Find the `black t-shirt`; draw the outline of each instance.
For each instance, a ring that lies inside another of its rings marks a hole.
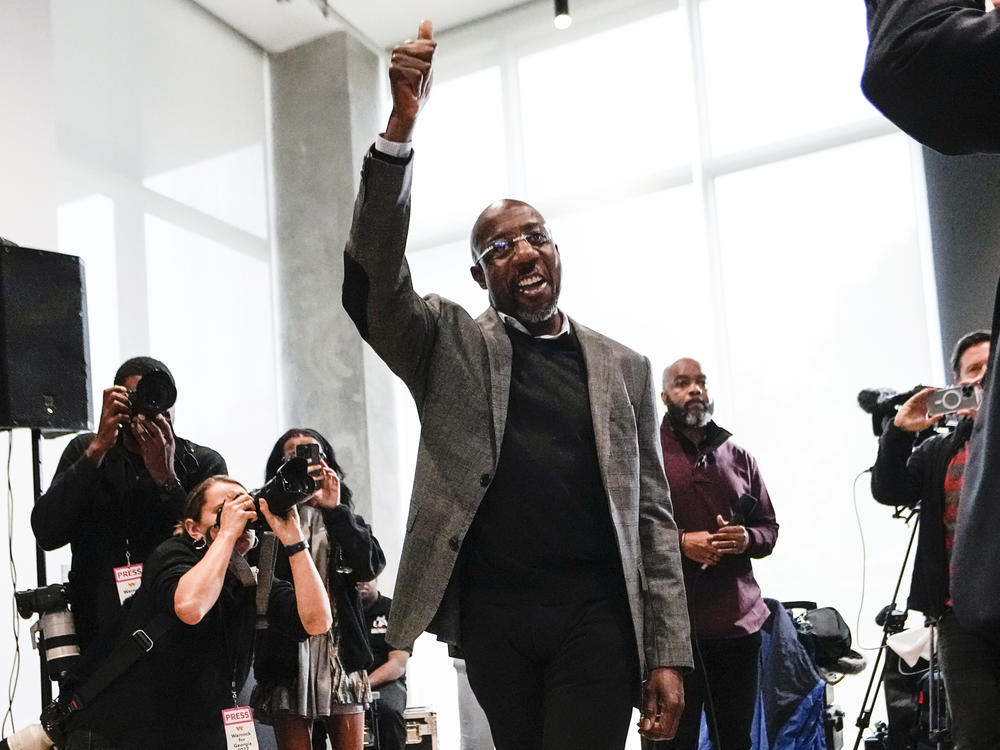
[[[392,647],[387,643],[386,639],[391,603],[392,599],[379,593],[377,600],[371,606],[364,609],[364,618],[369,645],[373,654],[373,663],[368,672],[372,672],[383,665],[388,661],[389,653],[394,650],[399,650]],[[396,681],[405,685],[405,674]],[[412,647],[405,650],[412,655]]]
[[[180,578],[200,560],[205,551],[193,549],[189,539],[177,537],[162,543],[148,560],[139,591],[135,594],[123,635],[148,625],[157,614],[165,611],[172,620],[171,630],[142,658],[98,696],[74,718],[74,726],[90,728],[124,750],[164,750],[182,747],[191,750],[223,750],[226,746],[220,711],[233,707],[233,683],[237,693],[245,681],[252,661],[255,619],[254,588],[245,588],[235,575],[227,572],[219,599],[198,625],[186,625],[177,619],[173,608],[174,594]],[[269,625],[301,640],[307,636],[299,619],[292,585],[276,579],[272,588],[269,611]]]

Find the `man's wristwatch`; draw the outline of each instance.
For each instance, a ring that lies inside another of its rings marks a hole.
[[[289,545],[284,545],[284,549],[289,558],[299,552],[309,550],[310,546],[307,540],[304,539]]]

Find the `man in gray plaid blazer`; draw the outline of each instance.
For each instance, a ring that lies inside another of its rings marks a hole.
[[[483,212],[472,229],[473,278],[489,295],[491,307],[476,320],[460,307],[434,294],[421,298],[413,290],[405,255],[413,158],[409,136],[429,91],[434,47],[430,23],[424,21],[418,36],[394,49],[389,73],[394,105],[386,130],[366,157],[345,259],[344,305],[362,336],[410,389],[422,421],[419,453],[387,640],[405,646],[426,630],[463,651],[471,684],[488,717],[499,750],[623,747],[633,704],[641,706],[640,733],[654,740],[673,737],[683,702],[682,673],[691,666],[689,630],[676,530],[659,447],[654,389],[649,360],[569,319],[557,306],[562,273],[559,252],[541,215],[531,206],[515,200],[496,201]]]

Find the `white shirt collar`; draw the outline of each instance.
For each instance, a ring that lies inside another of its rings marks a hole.
[[[568,317],[557,310],[557,314],[561,314],[562,318],[562,325],[559,331],[554,334],[546,334],[533,336],[522,323],[515,318],[502,312],[497,309],[497,313],[505,324],[510,325],[519,331],[534,338],[543,339],[556,339],[570,332],[570,325]]]

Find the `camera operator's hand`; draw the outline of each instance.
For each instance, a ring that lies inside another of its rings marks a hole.
[[[927,417],[929,395],[938,389],[932,387],[926,387],[918,392],[904,403],[898,407],[894,421],[895,426],[909,432],[918,433],[931,427],[939,421],[944,415],[939,415],[931,417]]]
[[[417,39],[407,41],[394,48],[390,60],[389,77],[393,106],[385,132],[385,138],[396,143],[409,143],[418,114],[429,96],[433,77],[431,63],[436,44],[433,38],[432,22],[424,19],[419,26]]]
[[[285,546],[297,543],[303,539],[297,507],[293,505],[283,517],[271,513],[267,501],[262,497],[258,501],[265,520],[280,542]]]
[[[121,427],[128,422],[130,417],[130,404],[128,396],[128,391],[124,386],[116,385],[104,390],[102,409],[97,433],[86,450],[86,454],[89,459],[99,466],[107,452],[116,444]]]
[[[703,570],[716,564],[721,560],[721,555],[714,545],[715,534],[705,531],[686,532],[683,537],[681,548],[684,555],[695,562],[702,564]]]
[[[334,508],[340,505],[340,479],[336,472],[321,459],[321,465],[309,473],[317,483],[318,488],[311,498],[311,503],[316,506],[326,508]]]
[[[177,479],[174,467],[175,441],[171,424],[163,414],[157,414],[154,419],[140,414],[131,421],[132,432],[138,444],[144,464],[155,484],[159,487],[169,480]]]
[[[253,498],[245,491],[226,500],[219,513],[218,523],[219,529],[215,537],[234,545],[244,532],[248,524],[256,520],[257,516]]]
[[[750,538],[749,532],[743,525],[730,525],[721,515],[717,515],[716,520],[720,527],[713,536],[712,545],[720,554],[736,555],[744,553],[749,548]]]

